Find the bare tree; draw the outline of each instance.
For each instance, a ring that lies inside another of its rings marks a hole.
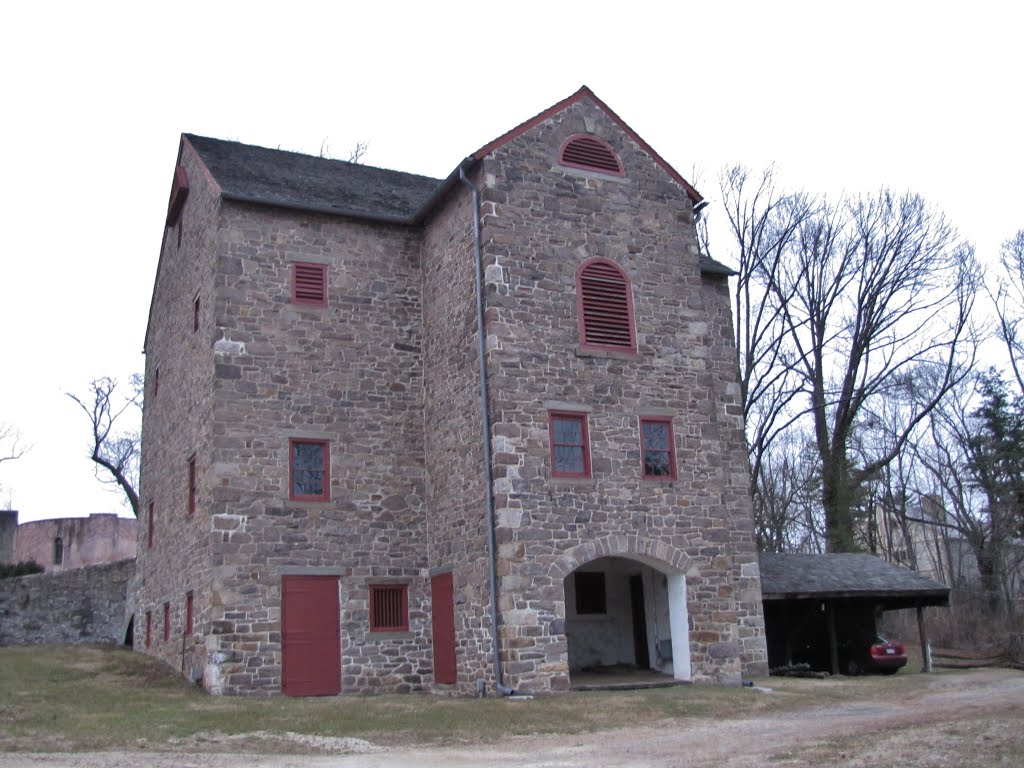
[[[998,278],[995,293],[993,297],[997,315],[999,334],[1007,349],[1013,374],[1020,394],[1024,395],[1024,329],[1021,325],[1024,320],[1024,228],[1002,244],[1000,261],[1003,271]]]
[[[89,386],[89,394],[83,398],[71,393],[65,394],[79,406],[89,419],[92,427],[92,443],[89,457],[97,466],[97,477],[103,482],[113,484],[119,487],[136,518],[139,513],[138,484],[141,441],[141,431],[136,427],[123,429],[126,414],[143,407],[143,378],[137,374],[132,376],[128,394],[119,393],[117,380],[107,377],[93,380]]]
[[[22,444],[21,434],[14,426],[8,423],[0,423],[0,464],[21,458],[28,449],[28,447]]]
[[[779,497],[758,503],[757,495],[771,443],[802,416],[802,408],[794,409],[794,401],[800,391],[793,366],[795,357],[782,316],[782,303],[766,301],[768,279],[789,255],[793,239],[813,211],[813,202],[804,193],[784,194],[778,189],[774,168],[770,167],[758,173],[737,165],[723,169],[719,174],[718,186],[728,231],[724,252],[726,261],[738,264],[733,297],[735,343],[737,350],[741,397],[751,470],[751,493],[755,500],[755,508],[769,516],[757,522],[773,548],[781,544],[779,524],[787,516],[778,505]],[[700,229],[701,251],[712,257],[712,245],[706,225]],[[766,492],[784,492],[791,484],[779,477],[782,487],[773,481],[763,487]],[[788,473],[795,466],[790,460],[774,457],[775,468]]]
[[[20,432],[12,425],[8,423],[0,423],[0,464],[21,458],[29,448],[23,444]],[[8,509],[12,504],[12,497],[8,489],[7,501],[3,502]],[[0,484],[0,489],[4,488]]]
[[[358,164],[362,162],[363,157],[369,149],[369,141],[357,141],[356,145],[350,151],[348,160],[349,162]]]
[[[974,340],[970,317],[979,276],[971,247],[961,242],[947,220],[916,195],[897,196],[884,189],[875,195],[849,200],[835,206],[823,203],[802,223],[792,252],[766,280],[793,349],[812,420],[821,469],[822,495],[827,551],[849,551],[855,548],[854,510],[863,486],[898,455],[919,424],[973,365]],[[915,385],[914,403],[901,427],[869,454],[851,455],[851,446],[859,421],[873,402],[890,396],[894,389],[908,386],[924,367],[932,372]]]
[[[973,556],[982,591],[989,608],[996,611],[1011,607],[1014,584],[1021,576],[1020,548],[1015,539],[1015,520],[1020,501],[1022,434],[1024,425],[1019,404],[1008,414],[1014,422],[1005,434],[1000,434],[1000,384],[989,374],[971,378],[955,389],[929,416],[929,438],[915,448],[919,459],[928,472],[928,495],[939,501],[943,513],[910,518],[911,522],[941,528],[947,551],[937,553],[948,560],[952,586],[965,581],[963,572],[949,543],[965,542]],[[980,395],[983,405],[976,406]]]

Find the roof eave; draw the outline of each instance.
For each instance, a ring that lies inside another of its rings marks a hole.
[[[222,194],[222,199],[232,202],[278,208],[303,212],[315,213],[387,224],[406,226],[416,226],[414,218],[407,216],[374,214],[329,206],[319,206],[241,194],[224,190]]]

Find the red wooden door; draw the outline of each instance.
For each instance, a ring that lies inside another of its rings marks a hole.
[[[457,681],[453,581],[452,572],[435,575],[431,581],[432,626],[434,666],[435,683],[453,684]]]
[[[337,576],[283,576],[281,609],[282,631],[282,693],[293,696],[335,695],[340,692],[340,629],[339,580]]]

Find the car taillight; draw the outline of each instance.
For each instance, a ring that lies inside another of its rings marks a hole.
[[[870,654],[873,656],[884,656],[886,652],[886,644],[875,644],[870,647]]]

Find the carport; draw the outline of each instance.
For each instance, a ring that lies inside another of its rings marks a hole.
[[[875,618],[883,611],[916,607],[920,642],[926,671],[932,671],[922,608],[929,606],[949,606],[949,589],[941,584],[904,567],[889,563],[871,554],[786,554],[762,553],[759,558],[769,666],[773,668],[803,661],[839,674],[838,639],[855,628],[875,630]]]

